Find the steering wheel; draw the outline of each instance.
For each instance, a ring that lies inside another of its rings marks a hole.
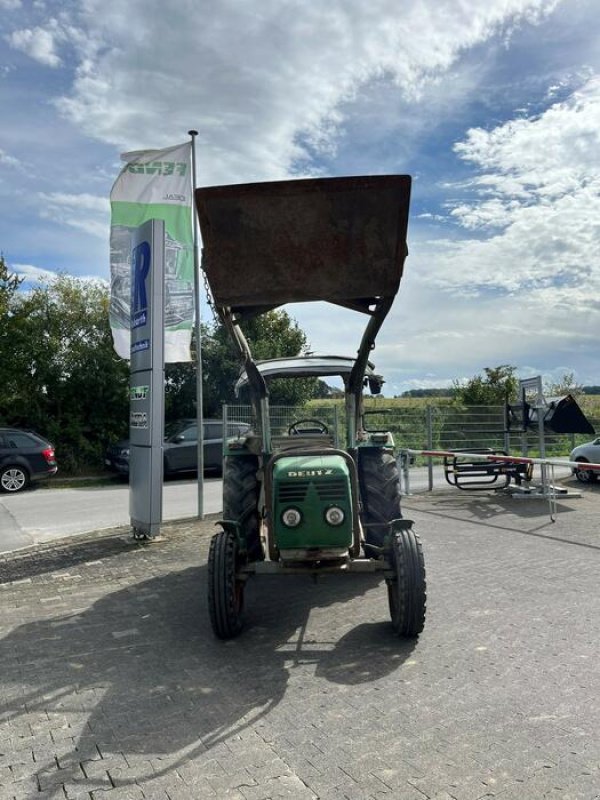
[[[308,433],[313,433],[328,434],[328,427],[321,421],[317,419],[312,419],[311,418],[299,420],[291,424],[288,429],[288,435],[300,435]],[[298,426],[310,425],[310,428],[303,429]]]

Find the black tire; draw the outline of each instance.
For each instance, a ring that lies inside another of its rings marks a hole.
[[[392,520],[401,518],[400,478],[396,461],[392,453],[382,449],[365,450],[359,451],[359,477],[362,506],[361,520],[363,525],[366,544],[364,546],[365,554],[370,557],[377,557],[379,553],[368,545],[373,545],[379,548],[383,547],[385,538],[389,531],[389,524]]]
[[[396,633],[404,637],[417,637],[424,628],[426,609],[426,576],[421,542],[417,534],[410,528],[395,533],[392,542],[391,560],[396,574],[393,579],[388,580],[388,599],[392,624]]]
[[[221,639],[230,639],[239,634],[243,626],[243,616],[244,582],[236,580],[237,564],[237,542],[233,533],[226,531],[221,531],[212,537],[208,560],[208,602],[211,625],[216,636]]]
[[[227,456],[224,461],[223,478],[223,518],[239,523],[241,535],[245,538],[248,550],[248,561],[262,560],[263,554],[260,539],[260,519],[259,512],[260,486],[257,478],[258,460],[256,456],[249,455]]]
[[[22,491],[29,485],[30,479],[28,471],[20,465],[13,464],[4,466],[0,471],[0,491],[13,494]]]
[[[575,476],[578,481],[582,483],[587,484],[594,483],[597,479],[597,474],[595,470],[588,470],[581,468],[575,468]],[[586,458],[577,458],[576,461],[580,463],[588,463]]]

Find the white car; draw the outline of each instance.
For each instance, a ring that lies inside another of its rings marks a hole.
[[[569,460],[578,462],[600,464],[600,437],[594,440],[594,441],[577,446],[570,452]],[[597,480],[600,474],[600,470],[592,469],[574,468],[573,471],[577,479],[583,483],[591,483]]]

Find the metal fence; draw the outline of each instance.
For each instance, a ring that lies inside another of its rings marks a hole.
[[[301,420],[313,419],[322,422],[333,436],[336,446],[342,446],[344,441],[344,409],[336,404],[325,404],[321,406],[306,405],[302,406],[270,406],[270,427],[272,436],[280,436],[288,433],[291,425]],[[223,407],[224,420],[228,422],[242,422],[250,425],[256,433],[260,434],[260,425],[254,414],[252,407],[247,405],[228,405]]]
[[[365,420],[367,428],[392,431],[396,449],[470,449],[491,448],[512,454],[536,456],[541,455],[538,429],[531,429],[524,433],[514,428],[507,430],[504,406],[478,406],[462,407],[446,404],[442,405],[412,405],[384,408],[368,407]],[[322,421],[333,435],[337,444],[344,446],[345,417],[343,404],[330,402],[319,405],[311,403],[304,406],[273,406],[269,409],[272,435],[285,435],[292,423],[302,419],[317,419]],[[589,435],[555,434],[545,431],[544,442],[546,456],[567,456],[575,445],[589,439]],[[228,421],[249,423],[259,433],[258,425],[250,406],[230,405],[223,408]],[[590,419],[596,428],[600,427],[600,420]]]

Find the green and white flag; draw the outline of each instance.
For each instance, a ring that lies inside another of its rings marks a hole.
[[[194,312],[194,251],[192,217],[191,141],[163,150],[140,151],[125,153],[120,158],[126,162],[114,184],[110,195],[111,207],[110,261],[111,277],[110,322],[115,350],[121,358],[130,359],[130,291],[131,235],[133,230],[149,219],[160,219],[165,221],[165,344],[164,348],[165,362],[191,361],[190,346]]]

